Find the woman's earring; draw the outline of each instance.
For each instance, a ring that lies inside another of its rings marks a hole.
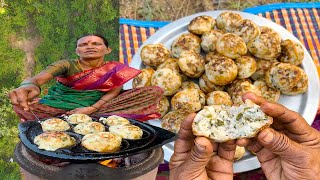
[[[106,54],[108,54],[112,52],[112,50],[109,46],[106,50]]]

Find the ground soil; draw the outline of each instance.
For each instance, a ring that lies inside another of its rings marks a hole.
[[[26,54],[24,62],[24,75],[23,79],[26,79],[32,77],[32,73],[34,72],[35,64],[35,50],[40,44],[41,40],[42,39],[38,36],[31,37],[27,39],[18,39],[16,35],[12,35],[10,39],[11,45],[12,47],[20,49]]]
[[[199,12],[214,10],[228,9],[229,10],[242,10],[246,8],[260,5],[281,2],[285,1],[286,2],[293,0],[120,0],[120,17],[132,19],[143,20],[169,21],[172,21],[180,18],[186,16]],[[302,0],[300,1],[306,1]]]

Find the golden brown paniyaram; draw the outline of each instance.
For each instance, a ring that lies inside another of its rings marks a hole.
[[[114,115],[108,117],[107,118],[103,117],[100,117],[99,121],[109,126],[120,125],[126,124],[130,124],[130,121],[127,119],[120,116]]]
[[[118,135],[110,132],[99,132],[97,133],[89,134],[85,135],[82,139],[82,146],[83,146],[87,149],[93,151],[107,153],[111,153],[116,151],[120,149],[121,144],[122,140],[121,136]]]
[[[70,129],[70,125],[65,121],[59,118],[51,118],[46,120],[42,122],[41,121],[41,126],[43,131],[65,131],[69,129]]]
[[[141,128],[132,124],[126,124],[122,125],[112,126],[109,127],[109,131],[120,136],[121,137],[125,139],[130,139],[134,140],[142,138],[143,134],[143,132]]]
[[[78,124],[86,122],[92,122],[92,118],[89,116],[85,114],[71,114],[73,115],[69,115],[67,118],[67,121],[71,124]]]
[[[52,131],[48,131],[36,136],[34,139],[34,143],[37,145],[39,149],[43,149],[49,151],[56,151],[57,149],[69,147],[75,145],[76,141],[75,139],[66,133],[64,132]]]
[[[104,132],[105,130],[105,128],[103,124],[98,122],[85,122],[87,123],[82,123],[77,125],[73,128],[74,132],[82,135],[85,135],[98,132]]]

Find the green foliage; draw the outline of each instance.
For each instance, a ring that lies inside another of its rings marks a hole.
[[[1,132],[4,133],[8,133],[8,135],[2,136],[0,139],[0,147],[7,147],[5,148],[1,148],[0,153],[2,161],[3,160],[9,162],[13,157],[13,152],[16,145],[19,141],[18,136],[18,131],[16,127],[18,125],[14,125],[16,126],[11,128],[13,129],[9,129],[8,127],[7,131]]]
[[[25,52],[15,46],[18,41],[40,37],[41,41],[40,45],[35,50],[35,60],[36,64],[34,74],[38,73],[49,64],[60,59],[77,58],[74,52],[76,45],[76,40],[85,34],[93,34],[98,33],[108,38],[109,44],[113,51],[106,58],[106,60],[118,60],[119,48],[118,42],[119,42],[118,34],[119,30],[118,17],[118,2],[113,0],[72,0],[68,1],[62,0],[49,1],[39,0],[28,0],[24,1],[16,0],[5,1],[6,6],[1,7],[0,20],[2,24],[0,28],[2,35],[0,38],[0,57],[2,57],[0,64],[2,68],[0,72],[0,82],[3,87],[16,86],[21,82],[24,75],[24,68]]]
[[[24,65],[23,62],[24,58],[24,54],[21,50],[12,48],[10,41],[15,32],[19,32],[22,27],[26,26],[27,22],[24,18],[25,14],[20,7],[19,9],[17,3],[12,3],[13,8],[9,8],[5,7],[7,9],[5,13],[0,14],[0,23],[1,21],[0,31],[2,35],[0,37],[0,58],[1,56],[0,65],[1,68],[0,73],[0,83],[2,87],[7,87],[15,85],[21,81],[23,74],[21,73]],[[22,37],[25,34],[20,33]]]
[[[18,130],[17,126],[18,122],[18,119],[13,110],[8,98],[6,96],[9,91],[9,88],[2,88],[0,91],[0,168],[0,175],[1,179],[6,179],[11,180],[20,179],[20,175],[19,170],[17,163],[13,162],[12,163],[13,157],[13,152],[15,147],[19,140],[18,137]]]
[[[5,160],[0,159],[0,174],[1,180],[20,180],[21,178],[19,167],[17,163],[13,162],[3,161]]]
[[[57,0],[53,2],[52,1],[44,2],[42,7],[42,11],[39,15],[35,17],[35,24],[42,38],[42,42],[36,52],[36,56],[40,63],[41,69],[50,63],[63,58],[75,58],[77,57],[74,52],[77,39],[85,34],[91,34],[96,33],[104,35],[110,43],[110,47],[113,49],[113,53],[107,56],[108,60],[112,59],[117,60],[119,48],[118,41],[118,30],[119,26],[117,16],[118,18],[118,9],[113,7],[110,0],[83,0],[71,1]]]
[[[17,134],[16,127],[19,121],[17,116],[12,109],[12,105],[11,105],[7,95],[10,89],[13,89],[13,87],[11,88],[2,88],[0,91],[0,134],[0,138],[4,136],[15,137]]]
[[[21,77],[22,79],[24,70],[23,72],[24,61],[23,63],[24,57],[24,53],[20,50],[11,48],[9,45],[8,41],[3,39],[0,39],[0,48],[1,46],[0,55],[1,58],[0,63],[0,68],[1,66],[0,75],[0,83],[2,87],[16,86],[17,85],[21,82]],[[0,33],[1,31],[2,27],[0,25]]]

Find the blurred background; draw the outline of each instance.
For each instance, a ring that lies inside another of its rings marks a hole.
[[[221,10],[223,9],[240,11],[246,8],[262,5],[275,3],[290,2],[320,2],[320,0],[120,0],[120,17],[139,20],[156,21],[172,21],[180,18],[186,16],[199,12],[215,10]]]

